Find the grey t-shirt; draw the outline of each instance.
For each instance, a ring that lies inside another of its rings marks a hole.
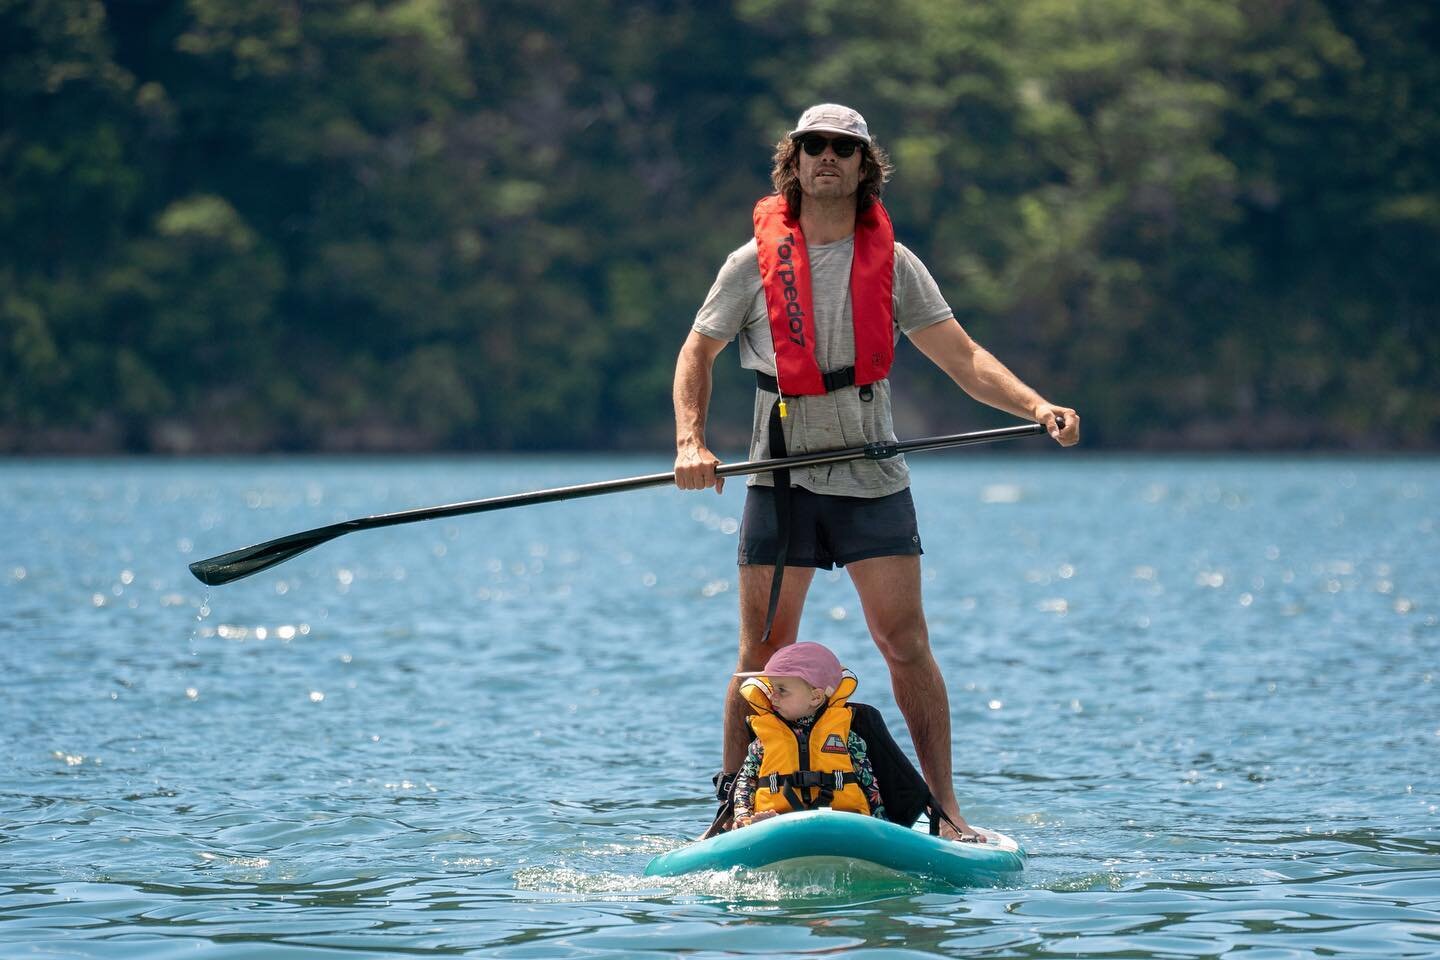
[[[738,337],[741,367],[776,375],[775,358],[754,238],[727,258],[693,323],[694,331],[727,342]],[[861,401],[859,388],[852,386],[827,394],[787,399],[788,416],[783,420],[787,450],[791,454],[847,447],[894,439],[889,379],[872,384],[873,399]],[[849,281],[854,251],[853,236],[831,244],[809,245],[817,363],[822,372],[841,369],[854,364],[854,342]],[[862,460],[791,471],[791,483],[817,493],[872,498],[893,494],[909,486],[909,474],[903,456],[880,461]],[[911,251],[896,242],[893,294],[896,339],[953,316],[926,267]],[[777,394],[756,388],[750,459],[769,458],[767,420]],[[749,484],[772,485],[771,474],[752,475]]]

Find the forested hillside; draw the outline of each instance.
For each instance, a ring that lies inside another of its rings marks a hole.
[[[770,147],[808,103],[833,99],[859,108],[898,166],[886,196],[900,239],[925,258],[963,325],[1050,398],[1082,410],[1089,447],[1435,449],[1440,432],[1440,6],[1428,0],[891,0],[885,3],[548,0],[357,2],[274,0],[0,0],[0,452],[664,448],[672,436],[669,384],[676,350],[724,255],[747,238],[751,203],[767,189]],[[952,430],[994,423],[909,351],[900,369],[903,426]],[[721,355],[714,420],[722,441],[748,426],[751,398],[731,350]]]

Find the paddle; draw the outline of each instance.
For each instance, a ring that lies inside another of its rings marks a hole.
[[[221,585],[255,574],[338,537],[356,531],[455,516],[599,495],[674,483],[674,472],[669,472],[564,487],[358,518],[286,536],[189,564],[189,569],[203,584]],[[765,472],[780,468],[798,468],[863,459],[883,460],[901,454],[1043,435],[1047,429],[1038,424],[867,445],[777,458],[721,465],[715,472],[720,478]]]

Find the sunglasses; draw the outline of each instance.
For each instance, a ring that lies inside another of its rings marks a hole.
[[[800,138],[800,144],[805,153],[813,157],[817,157],[823,154],[827,145],[831,147],[838,158],[846,159],[852,156],[863,144],[861,140],[850,138],[837,138],[833,139],[815,135],[808,135]]]

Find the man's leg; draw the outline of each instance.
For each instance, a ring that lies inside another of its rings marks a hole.
[[[971,831],[960,814],[953,787],[951,730],[948,697],[944,680],[930,650],[921,599],[920,557],[913,555],[871,558],[846,565],[857,592],[873,639],[888,664],[895,700],[907,723],[923,775],[938,804],[968,835]],[[955,830],[942,822],[941,836],[957,838]]]
[[[736,673],[759,670],[776,650],[795,642],[805,597],[815,571],[810,567],[786,567],[781,587],[781,593],[769,643],[761,643],[774,573],[773,565],[741,564],[739,570],[740,633]],[[748,709],[738,692],[741,680],[731,676],[726,692],[724,715],[723,770],[730,772],[738,770],[743,760],[751,738],[745,719]]]

